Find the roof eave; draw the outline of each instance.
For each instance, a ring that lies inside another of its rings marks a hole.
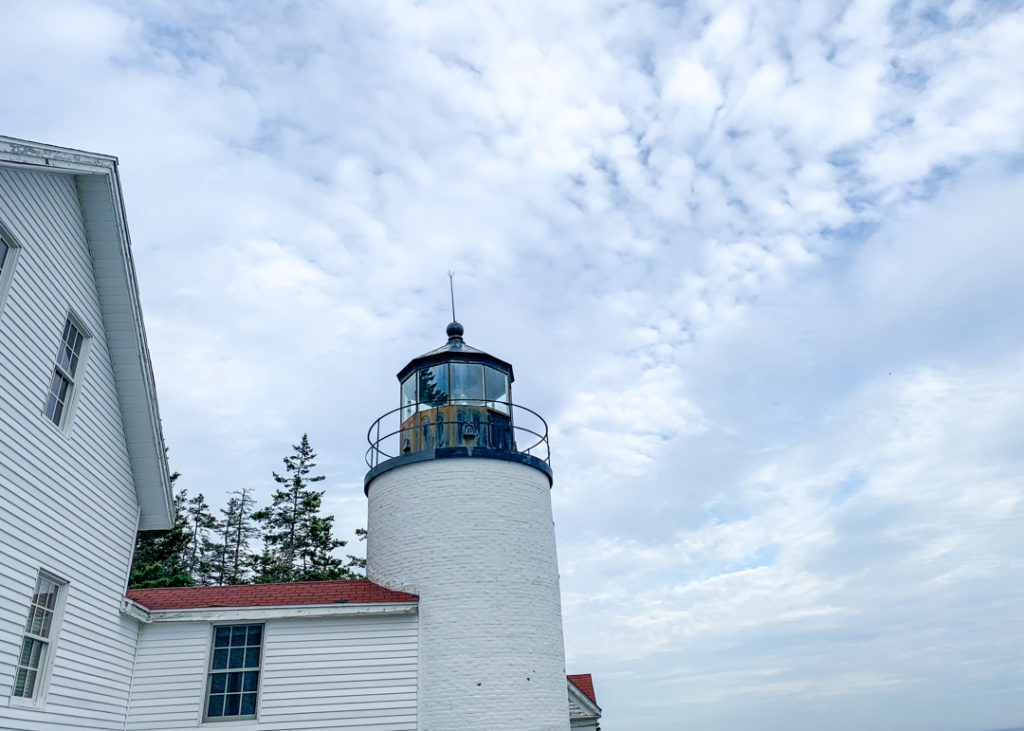
[[[355,602],[322,604],[292,604],[268,606],[230,606],[147,609],[147,619],[139,620],[146,622],[233,621],[254,621],[258,620],[355,616],[408,615],[418,613],[418,602],[414,601],[398,602]],[[132,603],[145,607],[137,602]]]
[[[583,708],[596,718],[600,718],[602,713],[600,706],[593,700],[581,689],[571,679],[567,678],[569,692],[574,696],[574,700]]]
[[[414,371],[424,367],[449,362],[460,362],[479,363],[494,366],[508,374],[510,382],[514,382],[514,372],[511,364],[501,359],[484,352],[475,349],[471,351],[459,351],[455,350],[435,352],[430,352],[413,359],[397,373],[397,377],[400,382]]]

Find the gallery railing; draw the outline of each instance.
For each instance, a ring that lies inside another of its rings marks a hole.
[[[372,424],[367,435],[369,447],[366,453],[366,462],[371,469],[385,461],[412,452],[449,447],[467,447],[511,451],[532,456],[550,466],[550,449],[547,423],[537,412],[517,404],[476,399],[454,399],[441,403],[422,402],[404,405],[385,413]]]

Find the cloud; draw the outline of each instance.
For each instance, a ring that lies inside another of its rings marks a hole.
[[[112,2],[7,3],[0,66],[6,84],[0,107],[5,134],[118,154],[172,465],[215,503],[218,491],[249,485],[269,495],[269,473],[304,431],[318,450],[339,527],[360,525],[362,457],[368,423],[398,402],[394,374],[408,359],[439,344],[448,318],[444,271],[454,267],[458,312],[470,342],[515,363],[514,399],[541,412],[550,423],[570,669],[595,671],[608,727],[677,728],[679,720],[715,729],[836,727],[929,728],[1020,723],[1020,674],[1007,661],[1022,599],[1012,523],[1019,520],[1020,342],[1020,221],[1024,18],[1014,3],[856,1],[843,4],[686,3],[338,4],[129,3]]]

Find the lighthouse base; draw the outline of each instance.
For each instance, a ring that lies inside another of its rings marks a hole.
[[[515,462],[467,457],[416,462],[383,472],[368,484],[367,574],[371,580],[389,588],[419,594],[418,717],[421,730],[566,731],[569,727],[558,573],[548,474],[531,466]]]

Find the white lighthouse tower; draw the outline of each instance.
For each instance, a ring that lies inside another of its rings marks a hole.
[[[569,728],[559,583],[550,494],[552,480],[545,423],[537,414],[511,402],[512,365],[465,344],[460,323],[450,323],[446,345],[414,359],[399,372],[401,405],[371,426],[365,489],[368,499],[367,572],[370,580],[391,589],[416,593],[420,598],[418,708],[419,728],[428,731],[533,731]]]

